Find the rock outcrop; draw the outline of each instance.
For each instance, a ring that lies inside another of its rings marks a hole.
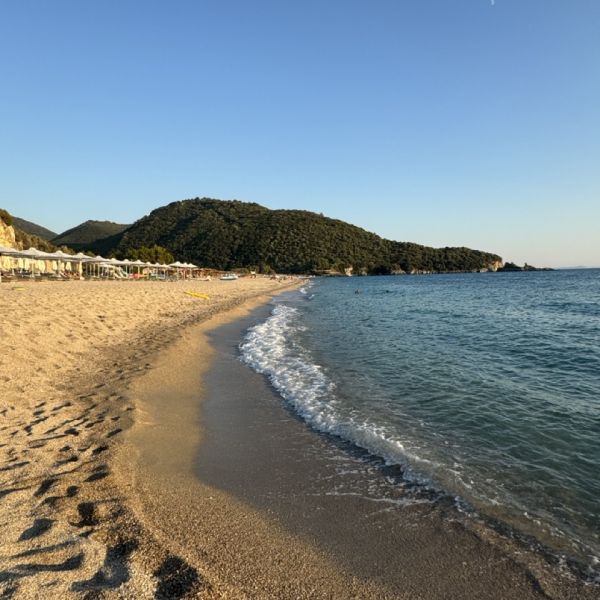
[[[0,246],[4,247],[17,248],[17,244],[16,240],[15,231],[11,225],[7,225],[0,217]]]

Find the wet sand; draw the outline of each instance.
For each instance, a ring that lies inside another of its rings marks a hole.
[[[465,527],[445,498],[426,502],[380,462],[330,437],[316,434],[286,410],[264,378],[250,370],[237,359],[237,346],[246,327],[266,317],[269,309],[262,306],[252,312],[238,311],[214,319],[190,333],[185,346],[175,347],[161,357],[161,365],[138,381],[137,394],[148,415],[147,423],[132,430],[131,446],[140,450],[134,471],[140,478],[134,489],[137,511],[153,534],[198,571],[207,583],[204,593],[218,597],[299,598],[597,598],[597,590],[561,576],[541,558],[483,528]],[[187,356],[182,366],[191,375],[165,386],[165,379],[182,356]],[[200,355],[205,368],[200,373],[194,369]],[[178,410],[171,410],[176,397]]]
[[[237,362],[236,347],[244,328],[265,316],[264,304],[283,287],[266,279],[228,283],[73,282],[0,287],[2,314],[0,342],[0,596],[10,598],[495,598],[597,598],[596,590],[559,577],[543,561],[515,553],[509,542],[463,526],[443,504],[401,504],[411,493],[372,459],[311,431],[285,410],[264,379]],[[375,506],[370,497],[382,493],[388,500]],[[190,290],[209,294],[209,300],[188,295]]]
[[[262,306],[245,319],[225,325],[211,332],[210,339],[216,353],[211,369],[204,378],[204,395],[201,412],[203,425],[207,430],[196,461],[196,471],[201,480],[221,489],[265,514],[285,530],[322,550],[345,571],[379,586],[381,596],[420,598],[531,598],[546,597],[567,598],[596,597],[598,590],[568,581],[556,573],[536,555],[500,537],[481,523],[472,523],[457,511],[451,498],[409,485],[402,479],[400,470],[388,467],[379,459],[336,437],[317,433],[288,410],[263,376],[252,371],[239,361],[237,347],[244,331],[250,326],[265,319],[269,311]]]

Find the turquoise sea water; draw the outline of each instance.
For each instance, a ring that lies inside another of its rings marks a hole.
[[[268,377],[287,403],[315,429],[343,437],[392,463],[403,464],[408,478],[456,495],[459,505],[502,522],[541,541],[560,555],[578,558],[592,573],[597,572],[600,553],[600,269],[547,272],[324,279],[314,280],[299,293],[285,294],[276,303],[271,318],[249,331],[241,347],[243,359]]]

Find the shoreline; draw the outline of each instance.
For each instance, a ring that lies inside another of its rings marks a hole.
[[[371,500],[355,490],[368,479],[370,484],[386,485],[380,468],[375,476],[370,462],[349,456],[348,449],[334,449],[331,438],[310,430],[299,418],[289,413],[265,379],[238,361],[235,351],[243,330],[265,317],[265,305],[222,314],[199,327],[184,344],[190,355],[207,359],[201,377],[197,372],[183,383],[161,384],[159,393],[153,386],[160,372],[147,375],[140,391],[151,396],[149,423],[177,419],[160,400],[175,395],[183,399],[185,420],[171,426],[178,431],[177,455],[163,456],[173,438],[163,431],[150,439],[140,428],[137,443],[142,445],[144,480],[153,482],[139,493],[144,522],[158,524],[158,534],[193,564],[202,565],[218,596],[287,597],[293,588],[295,597],[434,598],[594,598],[594,590],[560,578],[536,555],[516,560],[512,543],[484,527],[467,529],[452,517],[452,507],[413,503],[399,510],[374,510]],[[350,476],[350,492],[327,497],[327,493],[314,482],[340,477],[330,465],[342,457],[361,473]],[[181,356],[183,346],[162,357],[165,377],[176,357]],[[201,549],[189,550],[201,539]],[[390,500],[402,505],[402,497]],[[298,578],[298,563],[304,567]]]
[[[216,480],[198,479],[199,455],[220,433],[207,415],[210,379],[216,376],[219,394],[242,390],[262,411],[265,399],[274,394],[264,379],[236,360],[245,373],[239,380],[230,373],[232,354],[226,347],[264,310],[270,298],[285,287],[250,282],[239,288],[211,286],[223,295],[202,306],[183,295],[188,285],[119,283],[114,286],[58,283],[47,286],[54,292],[72,292],[70,315],[89,314],[94,301],[100,323],[58,328],[53,297],[28,298],[19,316],[24,324],[10,339],[14,354],[21,356],[16,342],[31,344],[22,350],[32,357],[35,348],[43,368],[26,380],[22,370],[0,382],[5,393],[0,407],[3,461],[0,465],[0,504],[10,519],[2,519],[4,541],[0,547],[0,592],[16,598],[57,597],[272,598],[410,598],[513,597],[511,590],[523,598],[595,598],[593,590],[552,577],[539,579],[496,545],[446,519],[443,511],[416,510],[409,520],[396,520],[387,559],[395,552],[400,560],[372,565],[377,574],[343,556],[352,548],[368,557],[368,546],[378,541],[367,528],[364,536],[347,543],[332,523],[334,546],[327,544],[292,513],[282,519],[280,508],[252,495],[268,490],[263,481],[245,496],[229,484],[241,482],[238,471],[225,472],[224,452],[214,452]],[[312,460],[330,441],[310,430],[297,418],[290,417],[277,396],[271,406],[284,421],[281,436],[303,455],[310,447],[319,451],[304,457],[304,465],[284,482],[302,487],[316,467]],[[263,435],[254,441],[285,466],[289,457],[277,455],[284,446]],[[249,452],[244,462],[235,457],[233,467],[252,466],[268,476],[277,461],[258,463]],[[51,347],[26,335],[42,325],[55,336]],[[366,504],[348,495],[343,505],[359,518]],[[73,356],[75,366],[61,377],[56,377],[57,364]],[[30,302],[37,302],[49,312],[28,319]],[[107,315],[122,327],[109,329]],[[119,307],[131,294],[133,306]],[[70,348],[69,335],[75,335],[79,342]],[[108,298],[93,299],[100,288]],[[243,436],[229,437],[231,447]],[[119,342],[102,345],[98,340],[115,340]],[[329,474],[321,463],[316,472]],[[389,514],[379,524],[390,525]],[[223,411],[215,416],[224,424]]]
[[[543,558],[490,529],[487,523],[464,520],[454,507],[453,499],[446,495],[435,497],[415,486],[406,486],[400,472],[362,449],[335,436],[316,432],[288,407],[263,376],[252,371],[237,359],[237,346],[243,333],[248,327],[264,320],[265,311],[258,311],[255,317],[213,330],[211,337],[219,358],[205,379],[208,395],[203,402],[203,420],[213,435],[200,449],[197,468],[198,475],[221,487],[260,510],[289,530],[302,533],[350,571],[368,580],[381,581],[397,597],[410,589],[410,597],[532,597],[548,593],[553,597],[584,597],[580,583],[571,586],[545,562]],[[235,445],[224,442],[232,438],[239,440]],[[452,555],[442,548],[453,548]],[[433,564],[437,575],[431,577]]]
[[[132,393],[143,417],[129,431],[116,459],[120,471],[130,475],[122,480],[122,487],[130,486],[133,510],[155,540],[187,565],[193,565],[198,581],[203,581],[201,597],[255,597],[259,598],[320,597],[320,587],[336,597],[345,597],[353,577],[350,573],[341,574],[338,567],[304,541],[288,534],[258,511],[218,489],[199,480],[195,473],[196,455],[206,434],[199,417],[203,375],[210,366],[214,351],[210,346],[208,334],[215,328],[244,318],[250,310],[270,300],[266,297],[217,315],[207,322],[188,328],[184,334],[158,357],[158,364],[134,383]],[[377,586],[365,584],[359,586],[362,597],[375,597]],[[178,403],[176,412],[163,401],[170,397]],[[182,370],[173,377],[174,365]],[[127,468],[133,459],[135,467]]]

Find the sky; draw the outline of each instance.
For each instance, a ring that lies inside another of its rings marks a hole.
[[[600,2],[594,0],[284,0],[64,1],[2,0],[0,12],[0,207],[60,233],[90,218],[129,223],[170,202],[199,196],[257,202],[270,208],[300,208],[344,220],[388,238],[437,246],[466,246],[498,253],[506,260],[553,267],[600,264]]]

